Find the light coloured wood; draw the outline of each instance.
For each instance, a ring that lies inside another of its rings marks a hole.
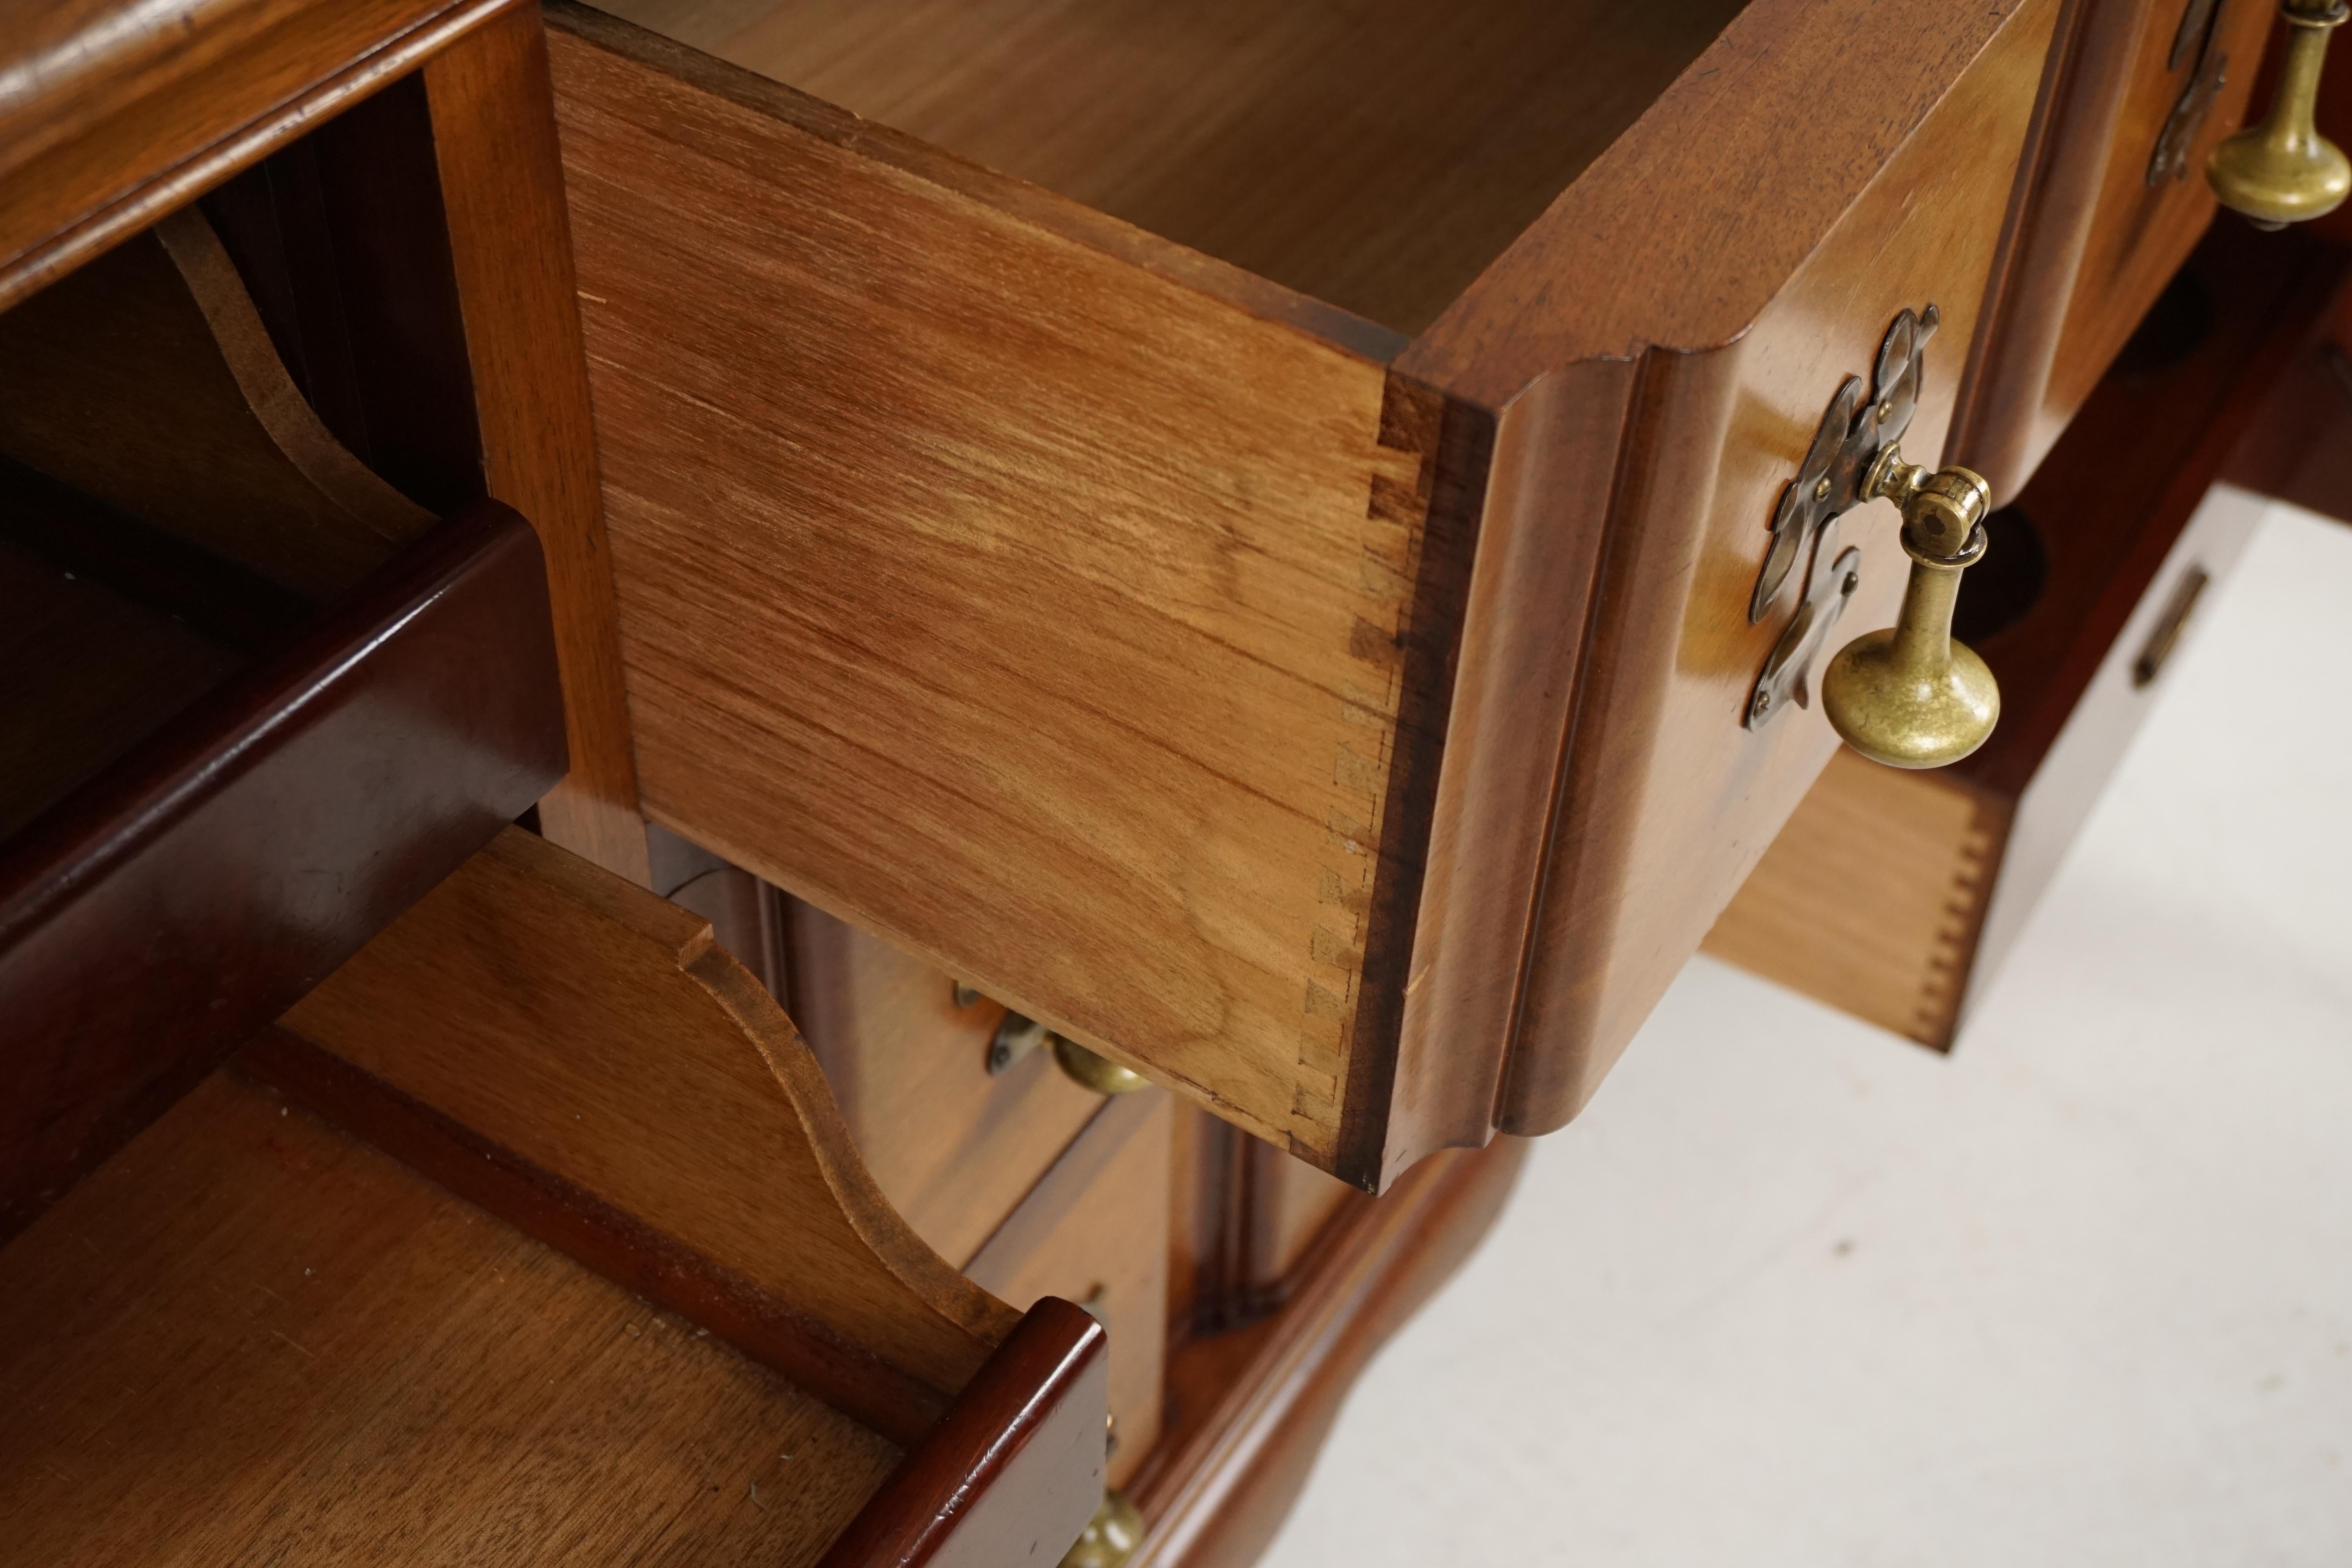
[[[1106,1325],[1110,1343],[1109,1405],[1116,1445],[1108,1468],[1110,1485],[1123,1485],[1153,1448],[1161,1426],[1169,1285],[1172,1103],[1163,1092],[1145,1090],[1103,1101],[1092,1119],[965,1266],[970,1278],[999,1298],[1024,1310],[1042,1296],[1056,1296],[1086,1306]]]
[[[944,1394],[960,1389],[1017,1316],[958,1275],[904,1226],[865,1173],[815,1064],[779,1006],[711,937],[708,922],[520,829],[511,829],[362,950],[286,1016],[289,1029],[667,1237]]]
[[[541,829],[551,839],[644,886],[649,871],[615,620],[612,560],[605,531],[543,33],[534,6],[518,6],[429,61],[424,70],[444,205],[464,325],[488,493],[519,510],[537,529],[544,553],[564,689],[572,772],[540,805]]]
[[[988,1044],[1007,1010],[984,999],[958,1008],[950,976],[797,900],[788,918],[791,1013],[822,1067],[861,1156],[883,1194],[919,1237],[950,1261],[970,1258],[1101,1107],[1100,1097],[1068,1079],[1042,1049],[992,1077],[985,1067]]]
[[[0,1560],[26,1565],[694,1562],[812,1564],[891,1468],[896,1449],[679,1319],[656,1310],[260,1089],[217,1073],[1,1254],[0,1422]]]
[[[1219,1112],[1327,1167],[1339,1162],[1344,1103],[1363,1007],[1395,992],[1394,976],[1361,980],[1383,876],[1419,874],[1382,850],[1396,753],[1426,739],[1408,725],[1401,642],[1447,636],[1415,623],[1436,408],[1394,397],[1381,365],[985,201],[981,172],[927,174],[935,156],[754,77],[593,16],[561,11],[551,38],[642,785],[648,814],[699,844],[1216,1107]]]
[[[1714,37],[1746,0],[1657,5],[1646,0],[1479,0],[1446,6],[1405,0],[1294,7],[1222,0],[614,0],[609,10],[848,110],[1407,333],[1424,328]]]
[[[1843,749],[1833,757],[1706,938],[1705,952],[1937,1049],[1948,1045],[2011,812],[2009,803],[1937,775],[1885,768]]]
[[[142,236],[0,317],[0,449],[136,517],[166,529],[296,592],[323,600],[348,587],[435,520],[361,466],[317,420],[278,361],[249,298],[204,219],[191,209],[169,220],[169,241]]]

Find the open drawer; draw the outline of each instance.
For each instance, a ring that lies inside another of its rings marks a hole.
[[[530,525],[496,502],[460,503],[442,520],[364,468],[325,427],[287,374],[221,241],[202,213],[187,208],[0,314],[0,1237],[12,1233],[534,802],[565,772],[566,742],[541,554]]]
[[[197,1089],[0,1253],[7,1279],[0,1499],[13,1524],[12,1561],[686,1562],[1000,1567],[1055,1562],[1099,1503],[1104,1459],[1104,1331],[1075,1305],[1048,1299],[1022,1317],[962,1279],[909,1233],[867,1181],[792,1025],[696,918],[518,829],[509,829],[314,992],[290,1017]]]
[[[1948,1049],[2023,928],[2162,687],[2162,678],[2250,538],[2262,499],[2216,478],[2259,478],[2280,423],[2294,430],[2293,412],[2333,416],[2343,395],[2300,378],[2325,361],[2313,352],[2332,307],[2351,304],[2352,255],[2296,232],[2266,236],[2230,218],[2216,225],[2167,289],[2015,503],[1990,519],[1991,552],[1963,585],[1954,629],[1992,666],[2005,692],[2002,724],[1980,752],[1943,773],[1898,773],[1844,752],[1832,762],[1708,937],[1707,951],[1936,1048]],[[2332,455],[2315,445],[2296,453],[2320,464]]]
[[[1843,380],[1870,375],[1902,314],[1936,307],[1941,329],[1897,392],[1907,456],[1932,458],[1951,420],[2042,77],[2058,3],[1520,4],[1291,9],[1213,3],[931,6],[614,0],[622,17],[557,4],[551,45],[642,796],[658,823],[1354,1183],[1374,1189],[1432,1148],[1554,1128],[1580,1107],[1833,749],[1817,711],[1747,728],[1748,693],[1794,612],[1794,591],[1748,615],[1779,502]],[[1864,559],[1851,627],[1889,623],[1905,577],[1890,507],[1847,522]]]

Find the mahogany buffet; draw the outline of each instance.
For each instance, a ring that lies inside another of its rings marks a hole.
[[[1572,1119],[1701,946],[1932,1047],[1950,1048],[2268,493],[2352,517],[2352,226],[2333,0],[1380,0],[1340,9],[1217,0],[23,0],[0,25],[0,1563],[704,1563],[1241,1568],[1273,1538],[1359,1370],[1485,1232],[1527,1144]]]

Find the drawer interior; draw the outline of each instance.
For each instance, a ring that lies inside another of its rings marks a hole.
[[[357,584],[444,512],[478,493],[470,405],[462,395],[464,355],[445,259],[430,265],[439,230],[419,88],[404,83],[0,313],[0,718],[12,742],[0,773],[0,839],[13,834]]]
[[[0,1433],[0,1511],[13,1521],[12,1560],[221,1562],[691,1561],[813,1563],[898,1459],[895,1446],[707,1333],[570,1261],[254,1084],[217,1073],[0,1254],[11,1287],[0,1310],[0,1403],[16,1414]]]
[[[945,5],[926,0],[609,0],[599,8],[1406,334],[1423,330],[1727,26],[1746,0],[1478,0],[1445,7],[1408,0],[1323,0],[1286,6],[1240,0],[998,0]]]

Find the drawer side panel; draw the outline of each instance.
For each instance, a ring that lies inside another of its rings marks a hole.
[[[1339,1158],[1341,1107],[1369,1049],[1356,1040],[1379,885],[1417,837],[1387,833],[1391,780],[1414,773],[1395,749],[1436,743],[1405,723],[1429,483],[1421,452],[1394,449],[1433,423],[1383,424],[1383,367],[849,145],[866,132],[799,123],[797,95],[684,50],[656,64],[564,25],[551,37],[642,789],[648,814],[731,860],[1202,1100],[1221,1114],[1328,1167]]]

